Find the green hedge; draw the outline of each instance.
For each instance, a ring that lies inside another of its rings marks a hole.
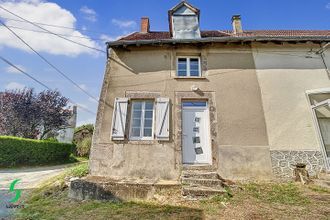
[[[74,150],[75,145],[71,144],[55,143],[57,142],[35,140],[13,137],[4,136],[0,136],[0,167],[11,167],[19,165],[43,165],[48,164],[65,162],[69,161],[71,154]]]

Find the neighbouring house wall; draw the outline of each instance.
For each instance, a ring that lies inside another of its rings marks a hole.
[[[91,175],[99,175],[125,177],[141,177],[171,179],[178,179],[181,169],[181,146],[177,146],[181,131],[178,126],[180,115],[176,94],[181,94],[182,98],[188,98],[209,99],[212,103],[215,114],[213,118],[217,123],[212,132],[214,136],[213,144],[216,148],[213,153],[215,164],[220,174],[226,178],[271,178],[271,166],[266,127],[261,98],[261,94],[256,74],[253,55],[249,46],[237,46],[242,52],[235,52],[232,46],[214,46],[200,48],[182,47],[129,47],[124,50],[117,49],[112,51],[110,63],[108,62],[101,98],[104,102],[100,104],[91,154]],[[135,142],[126,140],[113,142],[111,138],[111,126],[114,98],[119,97],[127,97],[141,91],[150,96],[169,97],[171,101],[170,141],[166,142],[151,141]],[[176,55],[201,55],[204,79],[176,79]],[[194,94],[191,90],[192,85],[199,87],[202,92]],[[215,94],[209,96],[203,94]]]
[[[319,171],[323,165],[323,158],[320,152],[320,145],[316,133],[316,129],[313,121],[309,103],[306,96],[306,90],[325,88],[330,87],[330,82],[323,63],[320,56],[309,52],[312,48],[314,52],[321,49],[314,45],[306,45],[308,44],[296,45],[254,44],[253,51],[258,79],[261,90],[264,111],[271,153],[273,170],[276,175],[288,177],[292,175],[293,165],[299,162],[306,163],[309,170],[312,175]],[[329,53],[325,56],[329,59]],[[311,58],[305,58],[311,56]]]

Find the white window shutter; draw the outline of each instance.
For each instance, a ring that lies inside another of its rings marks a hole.
[[[112,140],[124,140],[125,138],[126,123],[127,113],[128,102],[128,98],[116,98],[114,104],[114,108],[112,122]]]
[[[157,140],[161,140],[168,141],[169,139],[169,117],[170,111],[169,98],[157,98],[156,101],[156,126],[155,135]]]

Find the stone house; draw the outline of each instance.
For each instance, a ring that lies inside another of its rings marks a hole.
[[[178,180],[183,169],[200,169],[214,171],[225,178],[240,179],[268,179],[276,177],[291,177],[294,166],[298,163],[305,163],[310,173],[314,175],[322,170],[329,170],[330,144],[330,74],[327,65],[330,65],[330,30],[261,30],[249,31],[242,28],[241,17],[237,15],[232,17],[233,31],[200,31],[200,10],[183,1],[169,11],[169,31],[150,31],[150,20],[144,16],[141,20],[141,30],[115,41],[107,43],[108,57],[98,112],[90,159],[91,176],[147,178],[154,179]]]

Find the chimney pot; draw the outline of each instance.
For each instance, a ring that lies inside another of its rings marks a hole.
[[[239,15],[236,15],[232,16],[232,22],[234,34],[244,33],[243,32],[241,20],[241,16]]]
[[[141,20],[141,28],[140,32],[143,33],[149,33],[150,31],[150,21],[148,17],[142,17]]]

